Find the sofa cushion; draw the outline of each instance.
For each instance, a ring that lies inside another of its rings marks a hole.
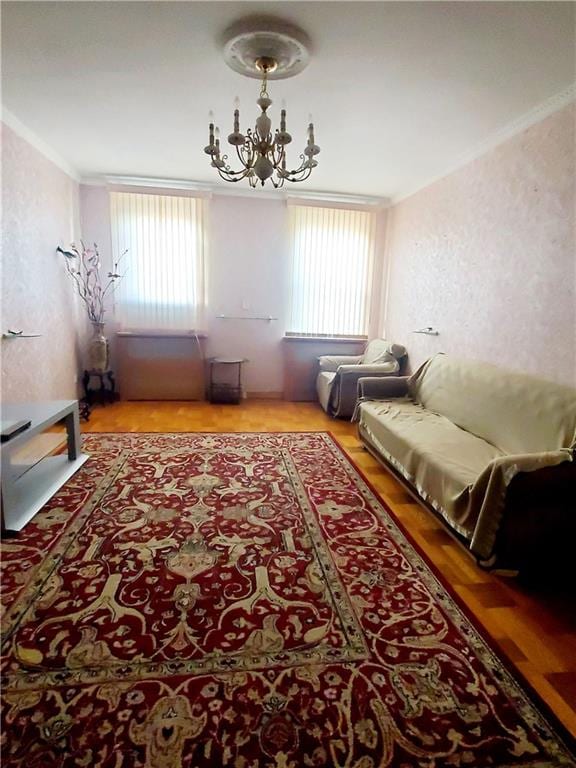
[[[576,391],[569,387],[523,374],[505,370],[483,362],[454,359],[440,354],[427,361],[410,379],[409,388],[412,397],[426,408],[444,416],[459,426],[497,446],[506,453],[516,454],[544,452],[573,447],[576,443]]]
[[[316,387],[319,401],[323,409],[328,413],[328,409],[331,392],[332,384],[336,374],[335,372],[325,371],[321,371],[318,375],[316,381]]]
[[[494,459],[503,455],[502,451],[484,440],[461,429],[444,416],[425,409],[408,398],[398,398],[393,400],[363,402],[360,408],[360,427],[367,435],[370,441],[416,488],[439,512],[449,519],[452,526],[467,538],[471,537],[476,520],[469,516],[469,494],[478,477]]]

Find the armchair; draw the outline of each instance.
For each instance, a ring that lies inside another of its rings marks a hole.
[[[318,358],[319,370],[316,382],[316,388],[320,404],[329,415],[341,418],[350,418],[353,413],[357,396],[357,382],[362,377],[398,376],[407,351],[403,346],[394,344],[382,339],[377,339],[369,342],[363,355],[359,356],[322,356]]]

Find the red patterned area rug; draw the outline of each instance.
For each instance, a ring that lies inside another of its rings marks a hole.
[[[329,435],[319,433],[85,435],[85,448],[92,458],[15,539],[3,542],[3,766],[135,768],[287,768],[338,766],[343,768],[544,767],[575,765],[574,756],[485,642]]]

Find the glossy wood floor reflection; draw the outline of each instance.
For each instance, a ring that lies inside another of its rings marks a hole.
[[[330,431],[388,504],[395,516],[411,534],[495,641],[502,651],[537,691],[568,729],[576,736],[576,610],[575,583],[537,586],[495,576],[481,570],[448,534],[442,525],[428,512],[418,505],[402,487],[359,443],[354,425],[327,417],[317,404],[248,400],[237,406],[187,402],[124,402],[94,408],[89,422],[81,424],[84,432],[167,432]]]

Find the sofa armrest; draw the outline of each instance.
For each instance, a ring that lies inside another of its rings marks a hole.
[[[345,376],[352,376],[356,378],[367,376],[387,376],[396,374],[399,370],[399,365],[396,359],[382,363],[347,365],[340,365],[337,371],[341,378]]]
[[[359,378],[357,395],[359,399],[365,400],[384,399],[395,397],[404,397],[408,395],[408,383],[409,377],[393,377],[376,377],[371,376]]]
[[[475,510],[476,518],[470,542],[470,550],[482,561],[489,564],[495,553],[494,549],[499,530],[508,504],[508,490],[515,478],[522,475],[557,467],[565,463],[573,464],[572,452],[567,448],[538,453],[510,454],[495,457],[479,475],[470,489],[470,509]],[[530,488],[530,479],[525,478],[524,483]],[[534,487],[531,493],[536,493]]]
[[[507,490],[506,507],[496,540],[497,566],[516,570],[532,572],[536,576],[562,571],[571,572],[573,567],[573,549],[576,538],[576,517],[574,513],[576,489],[576,460],[526,473],[520,473],[513,478]]]
[[[324,355],[318,357],[319,367],[321,371],[336,372],[340,366],[347,365],[356,365],[360,363],[362,359],[362,355],[356,356],[340,356]]]

